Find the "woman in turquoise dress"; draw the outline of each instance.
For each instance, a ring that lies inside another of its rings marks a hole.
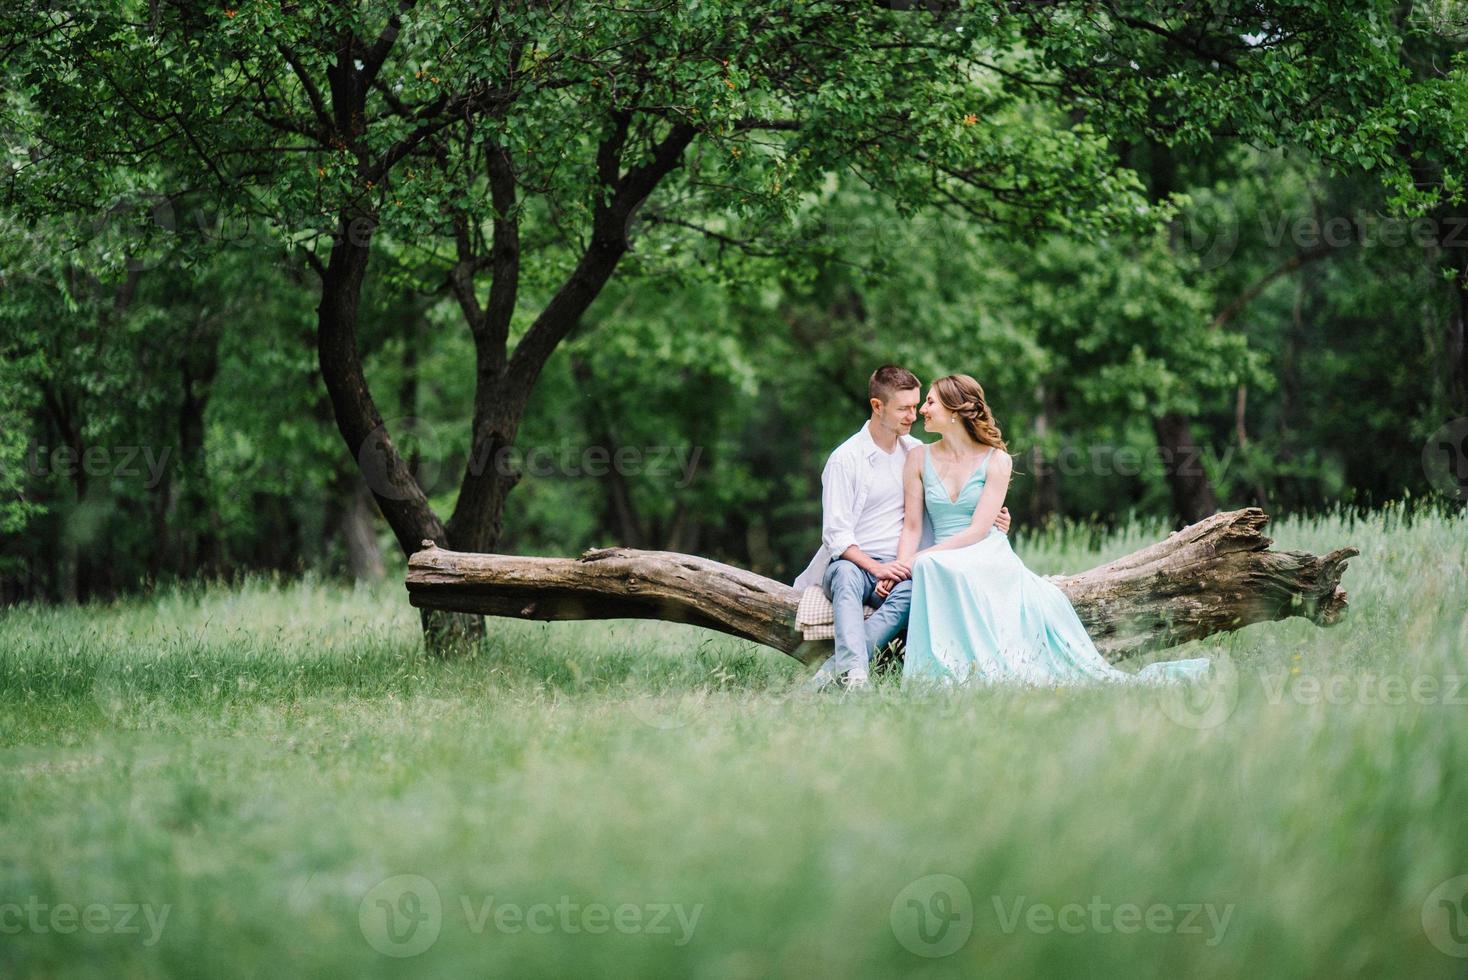
[[[896,561],[910,567],[913,587],[902,684],[1015,683],[1052,686],[1097,681],[1163,682],[1207,677],[1207,659],[1153,663],[1136,674],[1116,669],[1099,653],[1064,593],[1053,583],[1027,569],[1011,548],[1007,535],[992,525],[1007,492],[1013,463],[978,382],[968,375],[951,375],[934,382],[921,409],[927,431],[940,435],[940,441],[909,451],[904,478],[906,515]],[[918,553],[924,508],[931,519],[935,544]]]

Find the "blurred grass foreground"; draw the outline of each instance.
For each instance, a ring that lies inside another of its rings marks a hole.
[[[696,629],[656,623],[491,623],[490,638],[469,658],[442,664],[423,655],[417,618],[397,584],[358,589],[314,580],[181,589],[109,605],[13,607],[0,617],[0,976],[361,975],[805,977],[1088,975],[1223,977],[1333,975],[1461,976],[1468,965],[1468,516],[1421,512],[1408,522],[1391,508],[1370,516],[1285,521],[1271,529],[1280,549],[1362,548],[1345,577],[1353,605],[1343,625],[1324,631],[1300,619],[1254,626],[1165,654],[1217,658],[1215,685],[1198,692],[966,690],[917,698],[887,679],[865,698],[792,698],[803,669],[779,653]],[[1079,570],[1128,551],[1160,529],[1135,525],[1099,542],[1066,535],[1017,540],[1019,554],[1040,573]]]

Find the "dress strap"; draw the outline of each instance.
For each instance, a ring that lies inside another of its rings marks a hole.
[[[979,474],[983,474],[986,478],[988,464],[996,448],[991,446],[989,451],[975,472]]]

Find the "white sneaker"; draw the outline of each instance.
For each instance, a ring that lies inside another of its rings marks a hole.
[[[812,695],[821,692],[835,681],[835,675],[822,667],[803,682],[798,690],[801,695]]]
[[[854,674],[848,673],[844,680],[844,690],[851,692],[862,692],[869,691],[871,687],[868,676],[864,674]]]

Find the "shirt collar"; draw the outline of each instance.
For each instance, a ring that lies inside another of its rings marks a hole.
[[[878,454],[887,455],[875,442],[871,435],[868,422],[864,422],[858,433],[859,444],[863,457],[869,460]],[[897,448],[910,449],[920,441],[910,435],[898,436]]]

